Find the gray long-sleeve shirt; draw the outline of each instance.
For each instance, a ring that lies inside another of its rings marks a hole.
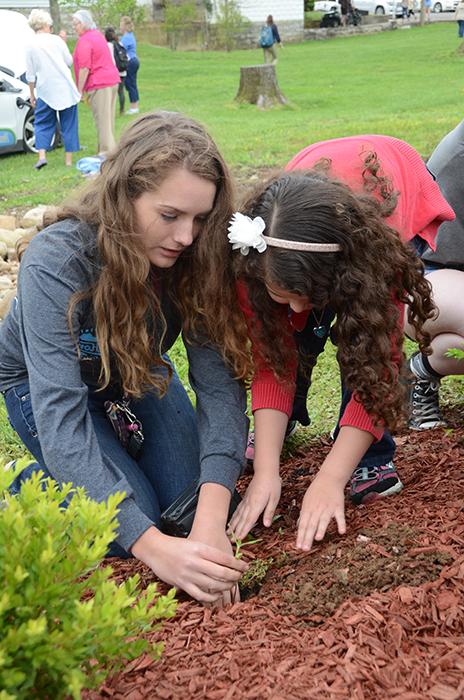
[[[455,269],[464,270],[464,119],[440,141],[426,165],[435,177],[443,195],[455,212],[456,218],[452,221],[446,221],[441,224],[438,230],[437,241],[437,248],[434,253],[429,247],[422,256],[425,262],[435,263],[441,266]]]
[[[88,381],[85,361],[79,360],[75,338],[85,339],[93,323],[89,303],[80,304],[74,319],[73,336],[68,327],[67,312],[71,296],[90,287],[98,276],[100,268],[97,254],[95,230],[85,224],[67,219],[45,229],[32,240],[21,262],[17,296],[0,330],[0,392],[29,380],[32,407],[45,464],[56,480],[61,483],[70,481],[77,486],[83,486],[92,498],[100,502],[116,491],[125,491],[126,497],[120,507],[118,543],[127,550],[152,523],[135,502],[131,487],[116,463],[100,449],[87,406]],[[200,483],[211,482],[222,484],[232,491],[241,469],[245,448],[247,426],[245,393],[241,384],[232,377],[220,355],[212,346],[184,341],[187,349],[190,381],[197,397],[197,413],[200,438]],[[166,352],[179,335],[181,324],[178,314],[168,295],[161,293],[161,307],[168,326],[161,351]]]

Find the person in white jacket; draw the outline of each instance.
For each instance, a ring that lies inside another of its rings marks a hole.
[[[51,33],[53,21],[49,13],[43,10],[34,9],[27,20],[35,33],[34,41],[26,48],[26,78],[29,84],[31,105],[35,108],[35,143],[39,156],[34,167],[39,170],[47,164],[46,153],[50,148],[59,122],[65,149],[65,165],[72,166],[72,153],[80,150],[78,134],[78,115],[77,106],[81,97],[71,76],[70,67],[73,61],[64,39]]]

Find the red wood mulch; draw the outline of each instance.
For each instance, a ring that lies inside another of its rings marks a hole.
[[[283,469],[284,493],[279,510],[281,516],[268,531],[256,530],[262,541],[247,548],[249,559],[265,559],[269,567],[262,587],[243,602],[218,612],[182,598],[177,615],[152,637],[165,640],[165,652],[156,664],[144,655],[106,683],[98,693],[88,693],[87,698],[193,700],[349,698],[355,700],[458,700],[464,696],[464,431],[461,417],[455,416],[455,430],[402,434],[396,459],[406,488],[401,494],[367,507],[347,507],[349,534],[340,538],[332,527],[329,537],[306,555],[294,551],[295,524],[305,487],[329,445],[325,440],[314,443],[307,452],[288,461]],[[137,561],[113,562],[116,579],[138,570],[145,582],[152,579],[151,572]]]

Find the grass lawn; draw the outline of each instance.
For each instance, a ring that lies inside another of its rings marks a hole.
[[[264,112],[250,105],[238,105],[233,101],[238,88],[240,66],[262,62],[262,50],[223,52],[175,52],[145,44],[140,46],[141,67],[139,77],[142,110],[146,111],[159,108],[184,111],[205,123],[217,140],[229,163],[236,168],[282,165],[303,146],[321,139],[366,132],[390,134],[407,140],[426,157],[439,139],[462,118],[463,87],[462,78],[464,58],[454,53],[458,43],[454,23],[439,23],[428,26],[378,34],[286,45],[281,52],[277,70],[280,87],[291,105]],[[18,154],[0,157],[0,212],[42,203],[56,203],[81,182],[79,172],[65,168],[63,150],[50,153],[50,166],[38,172],[33,170],[34,155]],[[80,138],[85,150],[82,155],[94,154],[96,149],[95,131],[89,107],[80,105]],[[117,132],[121,130],[132,117],[117,117]]]
[[[384,133],[403,138],[427,157],[441,137],[462,119],[464,57],[456,55],[457,41],[455,23],[439,23],[420,28],[286,46],[281,52],[277,70],[280,87],[290,102],[290,106],[263,112],[250,105],[238,105],[233,101],[238,88],[240,66],[262,62],[262,50],[231,52],[175,52],[145,44],[140,46],[141,69],[139,82],[142,109],[146,111],[159,108],[183,111],[202,121],[216,138],[226,158],[236,171],[282,165],[302,147],[317,140],[359,133]],[[25,209],[39,203],[57,203],[83,181],[79,173],[65,168],[63,150],[50,153],[48,167],[38,172],[33,169],[34,155],[19,154],[0,157],[0,212]],[[334,360],[334,352],[325,352],[316,370],[310,410],[313,421],[310,431],[301,431],[302,438],[331,429],[338,410],[338,374]],[[96,151],[95,131],[89,107],[80,104],[80,134],[85,156]],[[21,451],[0,406],[0,458],[18,455]],[[463,385],[455,379],[447,381],[444,393],[453,401]],[[177,344],[173,350],[182,378],[186,379],[185,356]],[[118,133],[132,118],[117,117]]]

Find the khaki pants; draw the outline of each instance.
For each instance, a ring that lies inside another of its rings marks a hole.
[[[273,45],[270,47],[263,48],[264,56],[264,62],[267,63],[272,63],[277,61],[277,55],[276,53],[275,46]]]
[[[98,89],[89,92],[89,100],[96,126],[98,143],[98,154],[104,154],[113,149],[116,143],[114,135],[115,115],[116,102],[118,91],[118,85]]]

